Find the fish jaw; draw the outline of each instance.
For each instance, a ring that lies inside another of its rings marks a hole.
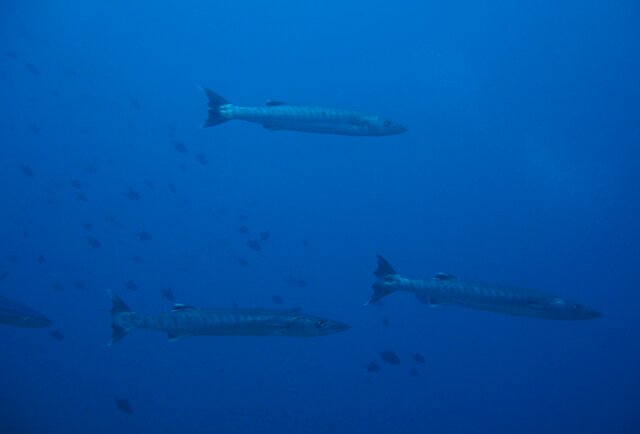
[[[33,315],[17,318],[16,322],[13,325],[24,327],[33,328],[41,328],[50,326],[53,322],[51,320],[39,314],[34,313]]]
[[[567,320],[585,320],[594,319],[602,316],[602,313],[596,310],[574,302],[560,298],[555,298],[546,303],[533,305],[530,306],[534,317],[535,316],[546,319]]]

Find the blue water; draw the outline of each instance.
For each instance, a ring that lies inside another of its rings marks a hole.
[[[7,0],[0,7],[0,276],[0,293],[47,315],[55,322],[49,329],[0,328],[0,433],[634,433],[640,432],[640,289],[640,29],[638,1],[496,2],[323,1],[163,2],[117,0],[49,2]],[[195,337],[172,343],[160,332],[136,331],[110,348],[109,287],[138,312],[162,312],[173,306],[160,291],[169,288],[178,302],[210,307],[302,308],[306,312],[348,322],[352,328],[344,333],[310,339],[243,337]],[[362,306],[370,294],[376,253],[384,255],[401,274],[425,278],[437,272],[554,292],[602,311],[604,317],[589,321],[561,322],[520,318],[453,307],[430,308],[404,293],[387,297],[381,306]],[[269,131],[240,120],[201,130],[207,102],[197,86],[208,86],[235,104],[258,105],[269,99],[349,108],[384,115],[409,127],[408,133],[386,137],[353,137]],[[380,351],[393,350],[402,363],[390,366],[379,358]],[[270,232],[258,252],[248,246],[262,232]],[[116,399],[128,400],[132,414],[119,410]],[[425,365],[409,358],[415,351],[425,356]],[[367,372],[370,361],[380,365],[380,372]]]

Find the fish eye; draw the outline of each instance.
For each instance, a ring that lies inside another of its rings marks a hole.
[[[392,124],[392,122],[387,120],[385,121],[383,122],[385,123],[383,123],[385,127],[390,127]]]
[[[575,311],[579,311],[583,308],[578,304],[574,304],[573,308]]]
[[[324,327],[326,323],[327,322],[323,320],[319,320],[318,322],[317,320],[317,326],[320,328],[324,328]]]

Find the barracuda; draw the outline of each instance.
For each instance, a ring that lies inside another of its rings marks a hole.
[[[156,330],[166,332],[170,340],[175,341],[186,337],[198,335],[227,335],[312,337],[336,333],[347,330],[350,326],[341,322],[304,314],[288,311],[280,311],[256,309],[206,309],[185,305],[175,305],[172,311],[154,314],[141,314],[131,311],[127,305],[116,295],[109,291],[112,301],[112,338],[109,346],[121,339],[133,330],[138,328]]]
[[[51,321],[43,315],[20,303],[0,295],[0,324],[10,325],[20,327],[39,328],[51,325]]]
[[[599,312],[579,304],[557,296],[529,289],[510,287],[458,279],[450,275],[439,273],[431,279],[411,279],[399,275],[385,259],[378,255],[378,266],[374,273],[379,280],[373,284],[374,293],[367,304],[375,302],[396,291],[405,291],[414,293],[419,300],[431,306],[456,305],[481,310],[535,318],[559,320],[571,320],[592,319],[601,316]]]
[[[229,120],[237,119],[257,123],[270,130],[289,130],[307,132],[359,136],[382,136],[398,134],[407,131],[404,126],[378,116],[345,109],[315,106],[305,106],[289,105],[279,101],[268,101],[265,106],[238,106],[231,104],[225,99],[208,89],[202,88],[208,99],[209,114],[202,127],[209,127],[223,123]]]

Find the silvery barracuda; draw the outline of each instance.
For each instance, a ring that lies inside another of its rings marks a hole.
[[[20,303],[0,295],[0,324],[11,325],[13,326],[35,328],[51,326],[51,320],[40,313]]]
[[[256,309],[208,309],[178,304],[171,311],[154,314],[141,314],[131,311],[127,305],[116,295],[109,291],[112,301],[112,337],[110,345],[120,340],[131,331],[138,328],[156,330],[166,332],[170,340],[176,340],[195,335],[227,335],[310,337],[331,334],[347,330],[349,326],[341,322],[290,311],[280,311]]]
[[[271,130],[289,130],[307,132],[359,136],[382,136],[398,134],[407,131],[404,126],[378,116],[345,109],[316,106],[305,106],[291,105],[278,101],[268,101],[265,106],[238,106],[231,104],[226,100],[209,89],[202,88],[208,99],[208,118],[202,127],[209,127],[223,123],[229,120],[238,119],[261,124],[265,128]]]
[[[374,293],[368,303],[373,303],[390,294],[397,291],[405,291],[414,293],[419,300],[432,306],[454,305],[488,311],[535,318],[562,320],[570,320],[591,319],[601,316],[599,312],[569,300],[553,295],[529,289],[497,285],[459,279],[450,275],[439,273],[431,279],[411,279],[399,275],[385,259],[378,255],[378,266],[374,273],[379,280],[373,284]]]

